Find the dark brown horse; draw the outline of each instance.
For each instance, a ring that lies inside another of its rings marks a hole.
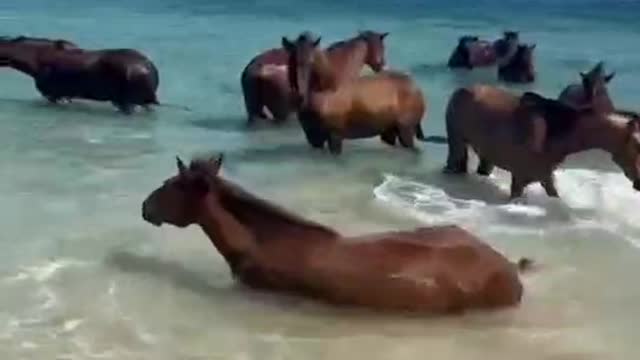
[[[523,291],[517,269],[528,267],[529,263],[526,259],[514,264],[472,234],[456,226],[438,226],[405,231],[396,231],[353,237],[344,237],[335,230],[292,214],[266,201],[258,198],[218,175],[223,160],[221,156],[217,159],[192,161],[188,167],[178,159],[178,175],[167,180],[147,197],[142,206],[142,217],[148,222],[157,226],[167,223],[180,227],[199,225],[228,264],[234,277],[254,288],[301,295],[339,305],[353,305],[382,310],[404,310],[437,313],[461,312],[467,309],[491,309],[519,305]]]
[[[534,43],[533,45],[519,44],[513,56],[504,60],[504,63],[498,63],[498,79],[505,82],[516,83],[530,83],[535,81],[536,75],[533,52],[536,46]]]
[[[111,102],[124,113],[130,113],[136,105],[147,107],[158,102],[156,96],[159,80],[157,68],[148,58],[136,50],[128,49],[86,50],[61,45],[59,41],[48,47],[41,45],[37,47],[30,41],[23,40],[8,44],[0,44],[0,66],[9,66],[32,77],[39,92],[51,102],[55,103],[62,99],[78,98]]]
[[[491,42],[484,40],[480,40],[478,36],[471,36],[467,35],[459,38],[457,46],[453,51],[448,61],[448,68],[461,68],[472,69],[478,67],[486,67],[493,66],[497,64],[503,64],[509,60],[515,53],[519,44],[519,36],[518,32],[510,31],[505,31],[501,39]]]
[[[609,95],[607,85],[615,75],[615,71],[609,74],[605,74],[603,62],[598,62],[588,73],[580,72],[581,83],[568,85],[559,95],[558,100],[568,105],[578,108],[590,106],[597,111],[607,113],[615,111],[615,107]]]
[[[422,92],[410,76],[396,71],[384,71],[340,84],[338,71],[329,60],[326,52],[318,47],[319,39],[314,41],[308,33],[302,33],[294,43],[283,37],[283,46],[289,54],[289,66],[291,87],[300,104],[298,116],[308,141],[313,147],[322,148],[327,141],[332,154],[340,154],[343,139],[363,138],[380,135],[383,141],[394,146],[397,137],[405,148],[414,148],[414,137],[425,140],[420,123],[425,112],[426,106]]]
[[[510,172],[512,176],[511,198],[519,198],[528,184],[539,181],[549,196],[558,197],[554,181],[553,172],[568,155],[591,149],[601,149],[611,154],[613,160],[623,171],[626,177],[633,182],[633,188],[640,191],[640,117],[616,113],[606,114],[587,109],[575,109],[556,100],[548,99],[529,91],[520,97],[490,86],[475,86],[456,90],[452,95],[447,106],[446,117],[449,151],[445,171],[449,173],[467,173],[468,146],[478,154],[480,161],[477,171],[480,175],[489,175],[495,165]]]
[[[53,49],[68,50],[73,49],[77,49],[78,47],[75,43],[61,39],[52,39],[21,36],[16,37],[0,37],[0,67],[7,67],[11,65],[10,58],[19,52],[21,57],[34,59],[38,58],[38,54],[43,51],[47,51]],[[70,101],[69,97],[64,100]]]
[[[286,51],[282,48],[274,48],[254,57],[242,72],[241,81],[249,125],[258,118],[267,119],[277,122],[284,122],[296,109],[289,85],[287,65],[288,59]],[[363,31],[353,38],[335,43],[327,49],[328,56],[335,69],[339,69],[338,78],[339,82],[347,81],[359,75],[364,65],[368,65],[376,73],[385,67],[385,52],[384,39],[389,33],[379,33],[372,31]]]

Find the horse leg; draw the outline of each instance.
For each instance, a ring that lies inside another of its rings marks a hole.
[[[127,102],[115,101],[117,102],[113,102],[113,105],[119,109],[123,114],[127,115],[131,115],[134,111],[135,105]]]
[[[558,198],[559,196],[555,183],[555,178],[552,172],[547,178],[541,181],[541,184],[548,196]]]
[[[526,180],[520,177],[519,177],[512,173],[511,189],[510,195],[510,199],[513,200],[520,198],[523,196],[524,188],[528,185],[529,181]]]
[[[381,140],[385,143],[391,146],[395,146],[397,134],[395,127],[393,127],[384,131],[380,136]]]
[[[468,154],[467,145],[463,137],[458,134],[453,130],[449,123],[447,123],[447,132],[448,154],[446,165],[443,171],[448,174],[463,174],[467,172]]]
[[[402,125],[398,126],[398,137],[400,142],[402,146],[406,148],[415,149],[414,142],[414,138],[415,134],[414,132],[414,128],[406,126],[407,125]]]
[[[494,165],[485,158],[481,157],[477,168],[477,174],[481,175],[482,176],[490,176],[494,168]]]
[[[416,137],[418,140],[425,141],[426,139],[422,128],[420,123],[418,122],[415,126],[415,131]]]
[[[330,152],[334,155],[338,155],[341,154],[342,150],[342,140],[339,135],[334,134],[330,134],[328,140],[328,144]]]

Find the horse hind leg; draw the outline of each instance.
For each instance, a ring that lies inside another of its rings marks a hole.
[[[335,134],[330,134],[328,140],[328,146],[330,151],[333,155],[337,155],[341,154],[342,150],[342,143],[343,141],[341,137]]]
[[[414,127],[412,127],[404,125],[400,125],[399,127],[398,125],[398,137],[400,142],[403,147],[411,149],[415,149],[414,137],[415,135]]]
[[[418,122],[415,126],[415,130],[416,138],[421,141],[425,141],[426,139],[422,128],[420,123]]]
[[[485,158],[481,157],[476,171],[478,175],[485,176],[490,176],[493,171],[495,166],[489,161]]]
[[[391,146],[395,146],[396,142],[397,135],[397,131],[395,127],[392,127],[388,129],[381,133],[380,137],[383,142]]]

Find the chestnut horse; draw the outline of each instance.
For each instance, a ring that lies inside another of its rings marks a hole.
[[[380,135],[384,142],[394,146],[397,136],[404,147],[414,148],[414,136],[421,140],[425,140],[420,123],[427,107],[421,90],[410,76],[396,71],[384,71],[340,84],[338,70],[331,64],[325,51],[318,47],[320,39],[313,40],[309,34],[303,32],[294,43],[283,37],[282,43],[289,55],[289,66],[291,87],[300,104],[298,117],[308,141],[313,147],[322,148],[326,141],[332,154],[341,153],[343,139],[365,138]]]
[[[475,151],[480,159],[477,174],[488,176],[495,165],[510,172],[512,177],[511,188],[511,198],[519,198],[528,184],[539,181],[549,196],[558,197],[554,181],[553,172],[568,155],[591,149],[601,149],[611,154],[613,160],[623,171],[626,177],[633,182],[633,188],[640,191],[640,117],[626,113],[601,113],[588,109],[576,109],[554,100],[529,92],[520,97],[494,87],[477,85],[472,87],[458,89],[452,95],[446,108],[446,122],[449,150],[445,173],[467,173],[468,145]]]
[[[356,237],[345,237],[330,228],[294,215],[264,200],[258,198],[219,176],[222,159],[222,155],[216,159],[192,161],[188,167],[178,159],[178,175],[166,180],[163,185],[151,193],[142,204],[142,218],[156,226],[167,223],[180,227],[198,224],[228,264],[234,277],[250,287],[305,296],[337,305],[358,306],[381,310],[403,310],[442,314],[474,309],[493,309],[518,305],[524,291],[517,272],[530,266],[528,259],[523,259],[516,265],[472,234],[456,226],[439,226],[372,234]]]
[[[259,118],[268,119],[279,123],[285,121],[295,110],[295,106],[290,89],[287,69],[288,57],[286,51],[282,48],[275,48],[267,51],[253,58],[243,71],[241,77],[242,88],[249,125]],[[353,38],[335,43],[327,48],[328,57],[334,68],[339,69],[337,76],[339,83],[358,77],[365,63],[376,73],[385,67],[385,52],[384,39],[389,33],[379,33],[372,31],[363,31]]]
[[[581,80],[581,84],[570,84],[560,93],[558,100],[564,103],[578,108],[582,107],[591,106],[597,111],[607,113],[615,111],[615,107],[608,93],[607,85],[615,75],[615,71],[609,74],[605,74],[603,62],[599,62],[587,73],[581,72],[579,73]]]

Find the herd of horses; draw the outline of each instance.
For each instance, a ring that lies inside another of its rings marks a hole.
[[[444,314],[458,313],[470,309],[494,309],[518,305],[524,292],[519,274],[534,267],[531,259],[509,260],[473,234],[455,225],[439,226],[347,237],[332,228],[303,218],[255,196],[219,175],[224,160],[222,155],[207,159],[193,159],[188,165],[177,158],[178,171],[145,199],[142,205],[142,219],[156,226],[166,223],[181,227],[199,224],[226,261],[235,277],[253,288],[298,294],[336,304],[357,305],[380,310],[407,310]],[[305,31],[293,40],[283,37],[281,45],[255,56],[242,71],[241,82],[249,126],[260,120],[279,125],[296,116],[309,144],[316,149],[327,145],[331,154],[340,155],[344,139],[379,137],[384,143],[394,146],[397,140],[406,149],[415,149],[414,139],[426,140],[420,124],[426,118],[427,104],[424,93],[410,74],[387,68],[384,41],[388,34],[364,30],[352,38],[322,48],[321,39]],[[615,74],[606,74],[602,62],[581,75],[581,82],[569,85],[554,99],[529,91],[519,94],[490,85],[475,84],[454,90],[447,105],[445,116],[448,150],[444,171],[449,174],[467,174],[469,147],[479,156],[478,175],[489,176],[496,165],[512,174],[511,199],[519,199],[527,185],[539,181],[549,196],[558,197],[552,173],[567,156],[592,148],[607,151],[636,189],[640,190],[640,116],[635,112],[616,109],[606,87]],[[34,78],[37,90],[50,102],[72,101],[75,97],[110,102],[124,113],[131,113],[136,106],[148,107],[159,104],[156,94],[159,81],[158,70],[146,56],[133,49],[86,50],[69,41],[19,37],[0,39],[0,65],[20,71]],[[451,69],[495,66],[498,79],[507,83],[535,82],[534,45],[521,43],[517,32],[509,31],[493,43],[474,36],[461,36],[447,64]],[[372,70],[372,74],[360,75],[365,65]]]

